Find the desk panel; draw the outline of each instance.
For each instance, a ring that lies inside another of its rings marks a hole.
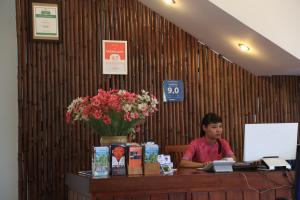
[[[287,177],[286,172],[278,171],[263,172],[259,171],[255,172],[212,173],[200,172],[191,169],[179,170],[175,175],[167,176],[160,175],[146,176],[137,176],[115,177],[100,179],[96,179],[86,176],[74,174],[67,174],[66,179],[66,184],[69,190],[68,200],[114,200],[118,199],[127,200],[266,200],[271,200],[280,197],[291,199],[292,195],[292,182],[288,178],[294,176],[294,172],[289,172]]]

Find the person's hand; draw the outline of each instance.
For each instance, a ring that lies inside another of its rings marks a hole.
[[[257,161],[253,161],[252,164],[252,165],[257,166],[261,165],[262,164],[262,160],[255,160]]]
[[[230,157],[225,157],[221,159],[223,160],[230,161],[234,161],[234,158]]]
[[[208,162],[204,162],[203,164],[203,168],[210,164],[212,162],[210,161]]]

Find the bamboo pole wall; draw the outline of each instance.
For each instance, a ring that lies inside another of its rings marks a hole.
[[[18,44],[19,138],[19,195],[21,200],[66,199],[67,194],[64,182],[65,173],[90,169],[90,158],[93,145],[99,145],[99,136],[95,136],[87,126],[83,124],[72,126],[65,123],[66,106],[76,97],[96,94],[98,88],[111,89],[125,89],[135,92],[145,89],[155,94],[160,101],[159,112],[146,121],[138,138],[139,142],[153,140],[162,147],[169,144],[186,144],[200,135],[200,120],[206,112],[217,112],[224,118],[224,137],[229,140],[238,158],[242,158],[243,127],[244,123],[261,122],[300,122],[300,77],[288,76],[258,77],[218,55],[208,47],[198,43],[196,39],[135,0],[61,0],[62,43],[34,42],[30,41],[29,20],[30,0],[16,0]],[[101,58],[102,40],[128,40],[128,76],[115,75],[111,76],[101,74],[102,70]],[[171,79],[184,80],[184,101],[176,103],[162,103],[162,81]]]

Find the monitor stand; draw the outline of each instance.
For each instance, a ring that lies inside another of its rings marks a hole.
[[[278,157],[265,157],[262,159],[265,164],[267,165],[270,170],[287,169],[291,169],[291,165],[285,160]]]

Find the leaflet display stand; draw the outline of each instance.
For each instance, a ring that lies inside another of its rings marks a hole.
[[[284,169],[291,169],[291,165],[285,160],[278,157],[265,157],[262,159],[264,163],[268,166],[269,170]]]

